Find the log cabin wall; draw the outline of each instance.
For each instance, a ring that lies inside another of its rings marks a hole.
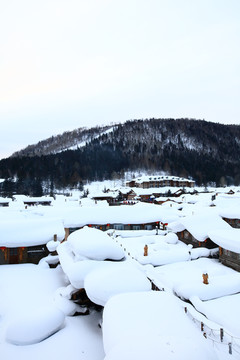
[[[239,272],[240,272],[240,254],[227,250],[223,249],[219,252],[219,259],[223,265],[225,265]]]

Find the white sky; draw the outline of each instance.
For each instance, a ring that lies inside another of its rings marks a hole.
[[[0,117],[1,121],[0,136],[0,158],[8,156],[26,146],[57,134],[83,126],[92,126],[113,122],[121,122],[131,119],[158,117],[186,117],[199,118],[215,122],[240,124],[240,104],[239,100],[240,80],[239,74],[240,54],[240,0],[40,0],[0,0]]]

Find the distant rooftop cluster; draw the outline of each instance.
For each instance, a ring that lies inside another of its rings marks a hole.
[[[195,185],[195,181],[193,180],[188,179],[180,177],[174,176],[158,175],[154,175],[156,176],[142,176],[131,180],[126,182],[126,186],[133,187],[144,188],[161,187],[165,186],[180,187],[194,187]]]

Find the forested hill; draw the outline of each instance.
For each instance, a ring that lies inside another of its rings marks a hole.
[[[79,134],[83,131],[79,129],[68,133],[68,139],[64,146],[60,144],[61,136],[54,137],[49,141],[52,143],[51,150],[46,152],[47,145],[40,147],[43,142],[30,147],[9,158],[0,161],[0,178],[17,178],[19,182],[46,181],[57,186],[75,186],[87,180],[101,180],[123,175],[123,171],[148,171],[154,173],[164,171],[168,174],[193,178],[199,185],[214,182],[218,185],[231,184],[240,184],[240,125],[225,125],[198,120],[188,119],[148,119],[146,120],[135,120],[105,128],[84,129],[84,140]],[[76,150],[68,150],[73,146],[82,143]],[[77,133],[78,139],[73,135]],[[60,153],[60,149],[66,149]],[[56,147],[52,145],[56,142]]]
[[[53,136],[45,140],[39,141],[37,144],[28,146],[24,149],[15,153],[11,156],[17,157],[15,156],[37,156],[53,154],[66,150],[71,149],[76,149],[83,146],[87,143],[103,134],[107,131],[111,130],[113,126],[109,126],[95,127],[89,129],[87,128],[79,128],[72,131],[65,132],[62,134],[55,136]]]

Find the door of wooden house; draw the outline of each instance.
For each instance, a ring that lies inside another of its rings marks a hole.
[[[9,264],[18,264],[19,262],[19,253],[18,248],[10,248],[9,251]]]

